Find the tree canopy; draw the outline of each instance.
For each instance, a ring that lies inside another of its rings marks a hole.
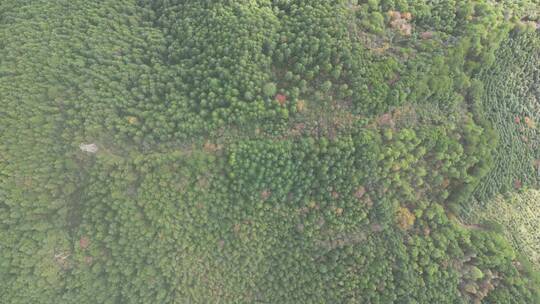
[[[0,8],[0,303],[505,303],[540,303],[540,287],[534,230],[540,171],[540,44],[538,4],[533,0],[477,1],[374,0],[334,1],[308,0],[192,1],[166,0],[2,0]],[[502,209],[516,215],[519,223],[497,213]]]

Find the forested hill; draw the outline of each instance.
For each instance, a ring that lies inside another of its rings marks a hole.
[[[332,0],[99,0],[1,0],[0,5],[0,304],[46,303],[470,303],[540,303],[540,129],[540,4],[535,0]]]

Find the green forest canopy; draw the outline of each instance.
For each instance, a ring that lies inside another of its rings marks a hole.
[[[0,303],[540,303],[540,281],[533,234],[508,239],[514,233],[530,233],[520,227],[538,217],[526,191],[538,191],[540,179],[540,8],[534,0],[476,1],[377,0],[355,1],[290,0],[208,1],[146,0],[3,0],[0,9]],[[501,195],[511,195],[512,209],[521,221],[491,222]]]

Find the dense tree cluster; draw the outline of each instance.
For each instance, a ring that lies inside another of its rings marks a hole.
[[[523,255],[531,252],[530,235],[513,242],[507,237],[522,227],[508,220],[502,228],[492,222],[461,222],[461,218],[473,209],[468,221],[490,219],[498,205],[491,196],[538,186],[540,164],[538,124],[540,69],[537,5],[531,1],[433,1],[401,0],[332,1],[312,0],[190,1],[169,0],[33,1],[0,1],[0,303],[536,303],[540,301],[540,276]],[[518,213],[523,223],[532,223],[530,211]],[[521,210],[529,198],[508,209]]]
[[[496,165],[480,186],[475,192],[475,196],[481,201],[485,201],[501,191],[506,192],[526,186],[538,187],[540,183],[540,173],[537,160],[540,160],[540,134],[536,125],[540,120],[540,114],[538,110],[540,103],[539,85],[540,81],[540,41],[535,33],[525,33],[519,34],[515,33],[498,50],[496,62],[482,71],[480,77],[484,88],[476,90],[472,97],[480,116],[493,125],[497,132],[499,138],[494,158]]]

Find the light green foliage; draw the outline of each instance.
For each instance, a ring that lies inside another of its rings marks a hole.
[[[468,217],[468,221],[482,222],[480,221],[493,222],[502,225],[505,236],[509,239],[516,250],[533,263],[536,268],[540,268],[540,219],[538,216],[540,205],[540,192],[537,190],[527,190],[522,193],[516,193],[507,198],[500,196],[496,197],[485,206],[478,204],[474,205]]]
[[[265,96],[274,96],[276,93],[277,89],[275,84],[273,83],[266,83],[263,88],[263,92]]]

